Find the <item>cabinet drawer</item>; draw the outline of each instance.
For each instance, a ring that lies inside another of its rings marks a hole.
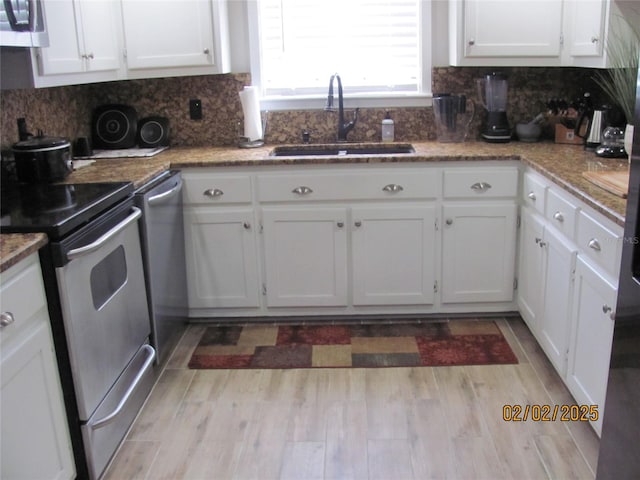
[[[499,197],[516,197],[518,189],[518,168],[475,168],[473,169],[447,170],[444,173],[444,198],[470,198],[480,197],[484,198]]]
[[[252,198],[251,189],[251,180],[250,176],[199,175],[184,173],[183,200],[185,204],[208,204],[206,205],[237,203],[250,203]]]
[[[0,277],[1,286],[0,295],[1,311],[12,315],[14,322],[0,329],[3,345],[9,337],[13,337],[20,331],[29,328],[35,314],[46,306],[46,301],[39,262],[37,253],[27,258],[3,273]]]
[[[616,232],[607,227],[591,216],[583,211],[581,211],[578,218],[577,237],[578,246],[590,257],[596,261],[616,277],[619,267],[622,243],[622,232]]]
[[[383,172],[359,173],[303,174],[264,175],[258,178],[258,192],[259,200],[263,202],[276,201],[315,201],[338,200],[386,199],[398,198],[403,199],[436,198],[439,193],[438,176],[436,171],[413,171],[395,172],[390,169]]]
[[[546,205],[546,217],[552,225],[568,237],[572,239],[575,233],[575,228],[578,210],[578,207],[561,197],[551,189],[547,190]]]
[[[532,173],[525,173],[523,181],[523,185],[522,194],[523,204],[529,206],[544,215],[545,205],[545,196],[547,188],[545,184],[534,176]]]

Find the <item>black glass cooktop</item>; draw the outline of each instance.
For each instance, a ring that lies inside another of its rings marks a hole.
[[[18,185],[2,189],[0,225],[0,233],[19,233],[44,232],[53,240],[61,238],[100,214],[127,197],[133,193],[133,185],[128,182],[108,183]]]

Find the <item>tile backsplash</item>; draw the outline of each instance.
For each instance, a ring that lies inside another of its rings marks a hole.
[[[244,85],[250,84],[250,74],[227,74],[219,75],[138,80],[42,89],[8,90],[0,91],[0,144],[4,149],[18,140],[16,118],[24,117],[31,132],[35,133],[39,129],[50,135],[72,138],[91,135],[91,113],[96,106],[108,103],[122,103],[134,106],[140,118],[151,115],[161,115],[170,118],[171,144],[177,146],[235,145],[243,116],[238,94]],[[598,94],[599,90],[592,79],[594,71],[589,69],[569,68],[518,68],[500,68],[509,78],[509,100],[508,115],[512,126],[519,121],[528,121],[544,109],[545,102],[552,98],[574,99],[586,91],[594,92],[596,103],[603,101]],[[321,110],[269,111],[266,143],[300,143],[302,129],[309,129],[313,143],[335,141],[337,114]],[[428,107],[390,108],[395,124],[395,140],[402,141],[435,140],[432,109]],[[433,92],[463,94],[476,101],[477,96],[476,79],[495,70],[490,68],[436,67],[433,71]],[[360,113],[356,127],[349,135],[349,139],[355,141],[379,141],[381,136],[381,123],[386,109],[365,107]],[[190,120],[188,110],[189,100],[197,97],[202,101],[203,120]],[[484,111],[478,104],[477,112],[470,137],[478,137]]]

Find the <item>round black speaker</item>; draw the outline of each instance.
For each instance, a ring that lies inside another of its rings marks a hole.
[[[143,148],[151,148],[161,146],[167,146],[169,143],[169,120],[165,117],[154,116],[142,119],[139,123],[138,138],[138,145]]]
[[[137,113],[133,107],[125,105],[103,105],[94,110],[92,126],[92,141],[94,148],[113,149],[123,149],[135,147],[136,143],[137,125]]]

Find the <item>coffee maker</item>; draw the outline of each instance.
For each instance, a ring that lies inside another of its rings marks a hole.
[[[484,140],[488,142],[499,143],[509,142],[511,138],[511,129],[508,121],[506,112],[508,83],[506,77],[499,73],[494,72],[483,77],[477,80],[478,93],[480,102],[487,111],[486,121],[485,121],[481,135]]]

